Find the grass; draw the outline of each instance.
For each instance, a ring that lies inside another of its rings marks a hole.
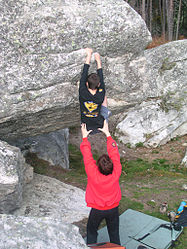
[[[153,149],[152,154],[159,154],[159,151],[158,150],[154,150]]]
[[[161,202],[167,201],[168,205],[168,210],[172,211],[176,211],[181,201],[186,195],[186,191],[181,189],[181,184],[186,183],[187,169],[178,165],[169,163],[166,159],[156,159],[150,162],[139,158],[135,160],[131,160],[127,161],[123,158],[121,158],[122,168],[122,174],[120,178],[120,183],[122,191],[122,198],[120,202],[119,210],[120,214],[130,208],[161,219],[169,221],[168,220],[167,214],[161,214],[159,211],[159,206]],[[52,177],[62,181],[81,188],[85,190],[87,182],[87,177],[85,171],[81,151],[75,146],[71,144],[69,146],[69,157],[70,169],[66,170],[61,167],[55,166],[51,166],[45,161],[37,158],[36,154],[27,154],[26,162],[34,167],[34,172]],[[187,229],[185,229],[179,240],[180,244],[176,247],[179,249],[184,249],[187,242]],[[94,153],[94,157],[96,161],[99,158],[95,150]],[[102,226],[106,224],[103,222]]]
[[[126,161],[122,158],[121,160],[122,164],[122,169],[125,173],[125,175],[127,174],[129,178],[133,177],[138,174],[142,176],[147,175],[157,176],[158,175],[171,175],[173,171],[173,173],[185,174],[187,173],[187,169],[182,167],[179,165],[175,164],[171,164],[165,159],[155,159],[151,162],[139,158],[135,160],[132,160]]]
[[[72,169],[76,171],[76,173],[83,174],[85,173],[83,160],[82,155],[80,151],[77,147],[71,144],[69,144],[69,157],[70,169]]]
[[[140,143],[136,143],[135,146],[137,148],[143,147],[144,146],[142,142],[138,142]]]
[[[28,153],[26,157],[26,163],[30,164],[34,169],[34,172],[38,174],[45,175],[46,175],[48,170],[49,170],[49,163],[46,161],[42,159],[39,159],[35,153]]]
[[[149,200],[148,202],[147,200],[147,205],[151,206],[153,208],[157,207],[156,206],[156,204],[154,200]]]
[[[122,197],[122,198],[120,202],[119,210],[120,214],[124,212],[124,210],[129,209],[134,209],[138,211],[143,211],[144,207],[142,203],[131,199],[127,197],[123,196]]]

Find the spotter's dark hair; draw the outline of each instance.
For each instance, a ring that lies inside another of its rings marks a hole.
[[[113,163],[109,156],[107,154],[103,154],[102,157],[101,155],[97,161],[97,165],[100,172],[101,173],[104,175],[107,175],[112,174],[113,170]]]

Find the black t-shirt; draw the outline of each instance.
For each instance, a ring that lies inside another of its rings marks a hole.
[[[88,130],[93,129],[91,130],[95,130],[98,128],[102,128],[103,126],[104,119],[100,114],[100,112],[101,106],[104,100],[105,94],[105,87],[103,79],[103,73],[102,68],[98,69],[97,72],[100,78],[100,85],[97,91],[94,95],[90,93],[86,85],[88,75],[88,71],[90,66],[89,64],[84,64],[83,70],[80,81],[79,92],[80,111],[81,113],[81,121],[82,123],[86,123],[87,127]]]

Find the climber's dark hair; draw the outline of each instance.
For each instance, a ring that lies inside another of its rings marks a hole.
[[[88,75],[87,79],[88,85],[89,88],[93,90],[98,88],[99,87],[100,79],[99,75],[95,73],[90,73],[92,74]]]
[[[107,154],[103,154],[102,157],[101,155],[97,161],[97,165],[100,172],[101,173],[104,175],[107,175],[112,174],[113,170],[113,163],[109,156]]]

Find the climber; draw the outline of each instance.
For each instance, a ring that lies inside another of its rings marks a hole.
[[[107,99],[105,95],[105,86],[103,78],[103,73],[101,63],[100,54],[95,52],[94,56],[97,63],[97,73],[91,73],[89,76],[88,74],[91,58],[93,51],[91,48],[85,48],[87,55],[80,81],[79,92],[79,97],[81,117],[81,123],[85,123],[88,130],[92,130],[92,134],[94,134],[100,132],[98,129],[103,127],[103,123],[105,119],[108,121],[108,118],[111,113],[108,109],[107,106]]]

